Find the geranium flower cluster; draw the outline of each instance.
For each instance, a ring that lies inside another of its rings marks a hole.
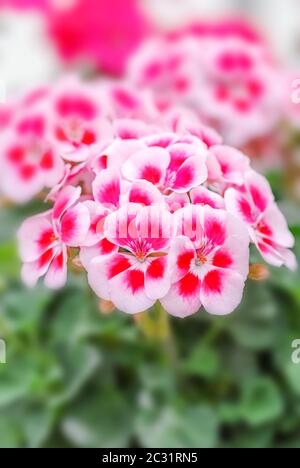
[[[91,155],[101,153],[101,146],[111,141],[113,136],[128,137],[139,134],[133,132],[150,131],[150,124],[154,125],[158,118],[158,112],[147,93],[134,93],[127,85],[96,82],[88,85],[82,83],[74,77],[69,77],[52,86],[38,88],[1,107],[0,120],[2,155],[0,162],[0,191],[16,203],[27,202],[45,188],[55,188],[59,182],[63,184],[74,180],[89,179]],[[141,118],[132,129],[126,118]],[[105,165],[105,157],[96,164]]]
[[[281,70],[263,41],[247,32],[244,28],[225,23],[219,25],[195,25],[168,35],[156,37],[144,42],[136,54],[132,57],[128,69],[128,75],[133,82],[140,86],[153,89],[159,105],[164,108],[176,102],[180,102],[197,112],[203,121],[211,125],[221,133],[227,143],[243,148],[252,141],[266,136],[275,128],[281,118],[282,94]]]
[[[291,250],[294,240],[279,209],[266,179],[252,170],[247,156],[232,147],[224,145],[216,132],[203,124],[189,111],[171,108],[164,112],[159,112],[150,94],[133,90],[123,83],[96,83],[84,84],[77,80],[69,79],[52,87],[34,90],[6,108],[2,126],[1,191],[16,202],[24,202],[35,196],[45,196],[48,202],[47,210],[24,221],[18,233],[20,254],[23,262],[22,279],[31,288],[42,277],[49,288],[60,288],[66,283],[68,262],[76,261],[86,270],[90,286],[100,298],[111,301],[119,309],[130,314],[144,311],[159,301],[168,313],[181,317],[193,314],[202,306],[211,314],[229,314],[240,304],[249,268],[249,242],[255,244],[265,261],[273,265],[296,269],[296,260]]]

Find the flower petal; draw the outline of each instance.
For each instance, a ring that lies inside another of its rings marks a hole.
[[[109,283],[109,281],[116,276],[127,270],[132,266],[132,262],[129,256],[117,253],[110,256],[102,257],[97,257],[91,261],[88,267],[88,281],[90,286],[97,296],[106,300],[110,300],[111,298]]]
[[[46,187],[52,188],[53,187],[60,182],[64,174],[64,163],[61,157],[56,154],[53,154],[50,150],[44,154],[40,162],[40,167],[44,173]]]
[[[267,209],[265,213],[263,218],[263,222],[268,226],[270,230],[270,234],[265,236],[271,238],[275,242],[280,245],[284,247],[292,248],[294,246],[295,240],[292,234],[289,230],[287,222],[285,218],[275,203],[272,203]]]
[[[254,210],[252,205],[249,201],[245,195],[233,188],[229,188],[225,193],[225,203],[226,209],[234,215],[240,217],[243,221],[249,225],[255,224],[257,219],[257,214]]]
[[[149,207],[144,207],[137,213],[136,220],[136,224],[139,238],[146,242],[147,246],[147,253],[157,252],[165,250],[169,245],[175,234],[175,228],[173,216],[164,206],[147,206]]]
[[[146,206],[157,204],[164,204],[164,200],[163,196],[156,186],[149,182],[145,180],[139,180],[132,183],[129,187],[129,189],[126,195],[127,202],[133,203],[137,203]]]
[[[176,176],[171,188],[175,191],[181,193],[188,192],[190,189],[199,185],[206,181],[208,175],[206,163],[204,158],[199,156],[193,156],[184,161],[176,173]]]
[[[61,192],[59,194],[54,205],[53,210],[53,220],[58,221],[68,208],[69,208],[73,205],[79,200],[81,193],[81,188],[79,187],[76,188],[72,186],[68,186],[64,188],[63,188]]]
[[[67,279],[67,255],[66,248],[67,247],[63,246],[62,250],[55,255],[52,261],[48,271],[45,277],[45,284],[48,288],[53,289],[59,289],[63,287],[66,283]]]
[[[192,205],[190,204],[181,209],[177,210],[174,214],[174,218],[177,231],[177,236],[184,236],[190,239],[194,242],[200,240],[202,240],[204,233],[202,225],[203,223],[203,208],[199,205]]]
[[[167,256],[156,258],[148,258],[151,262],[146,270],[145,277],[145,287],[146,295],[151,299],[158,299],[164,297],[170,289],[171,282],[170,281],[170,277],[167,266]]]
[[[139,313],[148,309],[154,305],[155,301],[154,299],[150,299],[146,294],[145,287],[145,282],[144,271],[135,265],[127,270],[113,277],[109,282],[109,287],[111,300],[119,310],[131,314]]]
[[[168,206],[171,213],[173,213],[182,208],[188,205],[190,205],[190,201],[189,197],[187,193],[178,193],[174,192],[170,195],[164,198]]]
[[[249,270],[249,247],[250,237],[247,229],[244,223],[239,219],[227,212],[226,221],[226,239],[223,245],[215,253],[212,260],[212,264],[220,268],[230,269],[239,273],[243,278],[247,277]]]
[[[96,244],[92,246],[86,247],[82,247],[80,250],[80,260],[85,269],[88,270],[89,266],[91,262],[94,258],[109,255],[118,251],[118,247],[110,242],[105,238]]]
[[[69,246],[73,247],[77,247],[83,244],[87,236],[89,230],[90,224],[90,217],[88,209],[82,203],[78,203],[75,207],[68,209],[61,219],[60,232],[61,238],[64,243]]]
[[[54,246],[57,240],[50,220],[50,216],[44,213],[45,214],[31,217],[24,221],[18,232],[19,250],[22,261],[27,262],[31,262],[37,260],[41,255]]]
[[[9,168],[5,166],[1,167],[0,178],[1,191],[9,199],[19,204],[23,204],[29,201],[44,188],[45,182],[42,172],[33,164],[27,164],[19,168]],[[17,186],[19,190],[15,190]]]
[[[122,167],[122,173],[124,177],[131,181],[144,179],[155,185],[159,185],[164,175],[170,161],[170,155],[165,149],[158,147],[150,147],[143,150],[139,151],[129,158]]]
[[[147,124],[144,121],[135,119],[118,119],[114,121],[113,127],[115,131],[115,135],[123,140],[138,139],[151,134],[155,131],[155,127]]]
[[[104,233],[104,222],[106,217],[110,212],[108,209],[102,206],[91,200],[84,201],[82,204],[88,209],[90,217],[90,225],[88,233],[84,243],[85,246],[92,246],[96,244],[103,237]]]
[[[109,208],[115,208],[119,206],[120,198],[120,178],[118,172],[112,168],[101,171],[97,176],[93,183],[93,193],[95,201]]]
[[[138,212],[142,209],[142,205],[133,204],[129,204],[123,206],[118,210],[109,214],[105,219],[104,228],[104,235],[108,240],[116,245],[124,248],[134,253],[134,242],[138,240],[139,236],[136,224],[136,219]]]
[[[220,166],[222,173],[222,177],[225,182],[238,185],[242,185],[244,182],[244,173],[248,170],[249,166],[249,159],[241,152],[229,146],[223,145],[215,145],[210,148],[209,152],[215,156]]]
[[[54,249],[49,249],[42,254],[38,259],[32,262],[24,263],[21,272],[21,276],[22,280],[27,287],[31,288],[35,286],[39,278],[45,275],[48,270],[53,258],[55,254]]]
[[[201,306],[200,295],[200,291],[201,283],[198,277],[192,274],[193,273],[188,273],[179,281],[173,284],[170,289],[166,296],[160,300],[161,303],[165,309],[168,313],[177,317],[183,318],[191,315],[197,312]]]
[[[107,168],[113,168],[116,170],[120,170],[122,166],[131,156],[139,151],[143,150],[145,148],[145,144],[139,140],[132,139],[128,140],[123,140],[117,139],[110,145],[106,148],[104,152],[107,157]]]
[[[250,195],[254,205],[256,209],[259,213],[264,213],[270,204],[274,201],[274,197],[270,186],[266,178],[262,176],[251,170],[246,173],[245,178],[246,185],[248,192]]]
[[[277,244],[269,239],[265,238],[266,239],[255,239],[254,241],[257,247],[265,261],[273,266],[280,267],[284,265],[291,270],[294,271],[297,269],[297,261],[295,255],[288,249]]]
[[[191,242],[189,238],[182,236],[175,238],[172,243],[170,249],[168,253],[168,267],[172,280],[172,282],[176,282],[180,280],[189,273],[192,266],[192,261],[195,259],[196,255],[193,243]]]
[[[227,232],[226,228],[227,214],[225,211],[212,209],[210,206],[204,206],[203,209],[203,217],[204,215],[203,223],[203,227],[206,238],[213,246],[219,246],[223,245],[226,239]]]
[[[202,186],[201,186],[194,188],[190,191],[190,195],[192,204],[208,205],[216,209],[224,209],[224,199],[218,194]]]

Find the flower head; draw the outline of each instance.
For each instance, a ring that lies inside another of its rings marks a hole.
[[[49,34],[53,38],[62,57],[65,61],[85,60],[97,69],[102,70],[109,74],[120,75],[124,69],[127,59],[134,49],[152,28],[145,15],[139,5],[137,0],[110,0],[109,2],[101,0],[78,0],[70,3],[69,8],[52,8],[47,16]]]
[[[247,231],[243,223],[236,220],[236,218],[223,210],[216,210],[207,205],[197,206],[192,205],[176,211],[177,225],[179,237],[174,241],[169,253],[170,268],[173,273],[172,278],[172,286],[167,294],[161,301],[166,310],[173,315],[184,317],[193,314],[203,305],[208,312],[219,315],[231,313],[240,302],[248,270],[249,258],[249,239]]]
[[[129,313],[136,313],[151,307],[159,299],[165,296],[170,287],[171,276],[168,270],[168,261],[167,252],[174,235],[173,220],[172,215],[163,207],[142,207],[138,205],[128,205],[108,216],[105,222],[105,229],[108,240],[117,246],[119,251],[108,257],[98,257],[91,262],[89,268],[89,281],[92,288],[99,296],[111,301],[119,308]]]
[[[248,34],[239,33],[238,28],[220,27],[209,25],[205,28],[200,26],[187,28],[178,32],[146,41],[132,58],[128,68],[128,76],[131,81],[142,87],[150,88],[154,91],[159,108],[164,109],[175,103],[180,103],[196,111],[206,123],[211,125],[223,135],[226,143],[242,148],[251,141],[269,134],[279,121],[281,93],[280,82],[281,73],[263,42],[255,39],[249,40]]]
[[[190,110],[179,108],[160,109],[151,93],[136,91],[125,83],[83,83],[72,79],[43,90],[38,90],[20,99],[1,136],[4,150],[1,162],[2,173],[0,180],[2,190],[18,201],[28,200],[43,189],[48,188],[47,200],[54,208],[24,221],[18,234],[21,258],[23,262],[22,277],[27,286],[33,286],[44,275],[46,285],[52,288],[62,287],[66,282],[68,259],[75,259],[86,270],[90,286],[100,299],[110,301],[120,310],[132,314],[148,309],[158,300],[170,314],[181,317],[193,314],[202,307],[212,314],[221,315],[231,313],[240,303],[249,269],[249,242],[253,243],[261,253],[265,261],[276,266],[284,265],[293,270],[297,265],[291,249],[294,241],[266,180],[251,169],[249,157],[236,148],[223,144],[221,137]],[[14,180],[18,189],[7,186],[6,180]]]
[[[27,109],[28,101],[24,100],[20,105],[11,123],[5,127],[4,131],[1,135],[2,147],[3,154],[0,163],[1,170],[0,181],[0,185],[5,195],[14,201],[22,203],[28,201],[45,187],[51,188],[58,183],[62,176],[64,171],[64,164],[57,148],[52,146],[48,138],[47,131],[48,122],[45,114],[45,110],[38,99],[38,104],[31,104]]]
[[[251,239],[267,262],[275,266],[280,266],[285,265],[292,270],[296,269],[297,264],[295,256],[289,249],[294,246],[294,239],[288,228],[286,220],[276,205],[271,189],[266,179],[253,171],[248,171],[245,175],[245,183],[242,189],[238,190],[233,188],[228,189],[225,195],[225,202],[228,210],[241,218],[247,225]]]

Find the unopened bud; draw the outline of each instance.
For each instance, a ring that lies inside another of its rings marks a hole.
[[[72,258],[72,263],[75,268],[79,270],[83,270],[84,268],[79,257],[80,256],[74,256],[76,257]]]

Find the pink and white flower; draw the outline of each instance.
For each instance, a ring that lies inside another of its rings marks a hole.
[[[111,81],[100,84],[99,91],[101,94],[101,100],[106,101],[106,108],[109,116],[112,120],[123,119],[131,119],[132,121],[136,120],[143,124],[150,123],[155,124],[161,117],[155,104],[152,93],[147,90],[141,90],[127,82],[117,81],[119,82]]]
[[[161,300],[162,305],[170,314],[180,317],[184,317],[194,314],[202,306],[211,314],[221,315],[231,313],[237,306],[241,300],[249,266],[249,236],[243,223],[230,214],[223,210],[215,210],[208,206],[191,206],[178,210],[175,214],[179,236],[173,242],[168,257],[172,281],[172,285],[169,291]]]
[[[45,283],[47,287],[54,289],[62,287],[65,283],[67,278],[67,260],[68,256],[67,251],[67,247],[77,247],[83,244],[88,234],[90,223],[90,218],[88,209],[83,203],[78,203],[82,189],[68,186],[62,190],[55,203],[53,209],[45,213],[30,218],[25,221],[19,230],[18,235],[21,259],[24,263],[22,270],[22,278],[25,284],[30,287],[34,286],[40,277],[45,276]]]
[[[159,206],[164,206],[164,198],[157,188],[145,180],[141,180],[131,183],[121,180],[119,173],[113,169],[105,169],[97,175],[93,183],[93,199],[83,203],[89,209],[91,220],[89,235],[80,251],[80,259],[85,268],[87,268],[91,260],[95,257],[109,254],[116,250],[116,246],[109,241],[105,236],[104,231],[104,223],[107,216],[112,212],[117,210],[128,203],[133,203],[148,206],[154,205]]]
[[[187,108],[183,108],[176,106],[176,107],[169,109],[166,113],[164,117],[173,132],[178,133],[183,135],[190,134],[197,137],[206,144],[208,148],[215,145],[221,145],[223,141],[221,136],[213,127],[205,125],[199,118],[196,113],[191,110]]]
[[[288,228],[287,222],[275,203],[271,189],[266,179],[253,171],[248,171],[245,176],[245,182],[242,189],[229,188],[225,194],[225,201],[227,210],[232,213],[240,217],[248,227],[249,233],[252,241],[256,246],[265,260],[272,265],[279,267],[285,265],[292,270],[296,270],[297,264],[296,259],[293,253],[289,249],[294,246],[294,238]]]
[[[93,151],[97,152],[97,144],[103,144],[104,141],[109,141],[112,136],[112,128],[106,117],[106,109],[101,109],[100,103],[92,86],[88,86],[74,79],[70,78],[60,83],[55,90],[50,101],[51,125],[51,132],[50,136],[54,144],[64,159],[75,163],[86,161]]]
[[[121,137],[131,140],[133,136],[138,139],[158,130],[151,122],[158,121],[158,113],[150,97],[136,91],[128,90],[125,86],[113,84],[99,85],[95,82],[87,84],[73,77],[69,77],[52,86],[40,87],[32,90],[4,107],[0,116],[2,156],[0,160],[0,185],[2,193],[17,203],[25,203],[45,189],[51,189],[48,199],[55,199],[55,195],[65,185],[83,185],[85,193],[91,194],[91,185],[96,173],[106,168],[107,156],[102,152]],[[134,103],[134,110],[130,107],[129,103]],[[128,119],[134,114],[136,119]],[[117,119],[117,114],[123,118]],[[140,118],[146,119],[145,123]],[[122,110],[118,108],[123,105]]]
[[[240,148],[248,142],[268,134],[278,123],[280,115],[278,111],[280,104],[280,76],[279,71],[271,59],[267,50],[260,45],[250,44],[244,40],[229,39],[222,41],[209,40],[203,42],[203,46],[207,52],[201,61],[202,83],[198,90],[198,103],[200,112],[211,122],[216,121],[217,128],[224,137],[225,141]]]
[[[171,280],[167,266],[167,252],[174,234],[174,228],[172,216],[166,209],[159,207],[142,207],[134,204],[130,204],[107,216],[105,223],[105,234],[107,239],[119,247],[119,252],[107,257],[97,257],[90,263],[88,272],[89,284],[99,297],[113,302],[115,306],[128,313],[137,313],[152,307],[154,303],[168,292]]]
[[[249,169],[250,161],[242,152],[232,147],[224,145],[214,145],[209,149],[208,164],[208,178],[210,183],[218,188],[218,189],[222,194],[226,188],[232,186],[243,186],[245,174]]]

